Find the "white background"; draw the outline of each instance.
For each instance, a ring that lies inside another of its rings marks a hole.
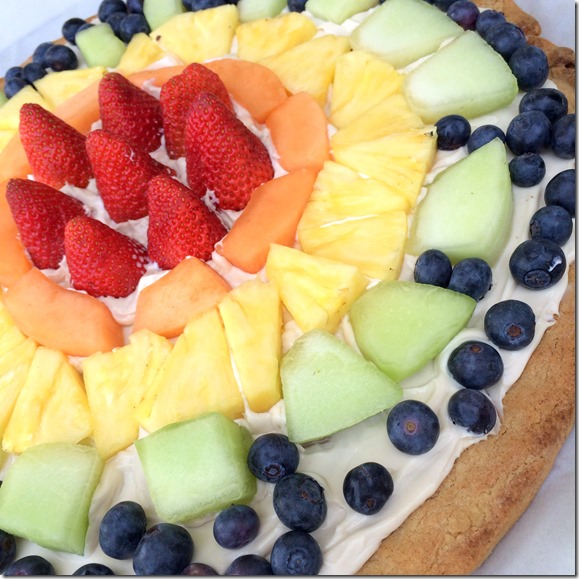
[[[575,561],[576,545],[575,510],[576,506],[575,487],[575,430],[565,444],[550,475],[530,507],[477,573],[481,575],[574,575],[576,571]],[[100,0],[0,0],[2,10],[0,17],[0,77],[11,66],[25,61],[39,43],[61,37],[61,25],[67,19],[74,16],[85,18],[96,13]],[[515,0],[522,8],[536,16],[542,24],[544,36],[557,44],[575,48],[575,32],[576,16],[574,0]]]

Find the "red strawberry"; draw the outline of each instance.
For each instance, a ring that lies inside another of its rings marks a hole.
[[[100,81],[98,95],[102,128],[113,135],[123,138],[132,146],[150,152],[160,148],[163,125],[160,103],[157,99],[132,83],[120,74],[111,72],[106,74]]]
[[[36,180],[47,184],[58,189],[69,183],[78,187],[85,188],[92,176],[92,172],[85,148],[86,137],[71,126],[37,104],[28,103],[23,105],[20,111],[20,123],[19,128],[22,144]]]
[[[174,159],[184,156],[185,152],[184,138],[186,116],[189,109],[196,96],[202,92],[209,92],[217,96],[233,113],[233,106],[227,90],[225,86],[218,75],[201,64],[192,63],[180,74],[170,79],[161,89],[160,102],[162,109],[166,148],[170,158]]]
[[[171,170],[155,160],[146,152],[132,147],[123,139],[112,135],[103,130],[95,130],[90,133],[87,139],[86,146],[89,158],[95,175],[96,183],[107,211],[112,219],[117,222],[121,222],[133,219],[140,219],[148,214],[146,190],[148,183],[154,176],[164,172],[171,174]]]
[[[217,216],[209,210],[205,204],[194,195],[192,191],[177,181],[163,174],[150,181],[148,190],[149,214],[148,243],[149,255],[152,261],[156,261],[161,269],[171,269],[178,265],[185,257],[192,256],[202,260],[209,260],[215,244],[225,236],[226,230]]]
[[[9,205],[23,244],[26,248],[34,265],[41,269],[57,269],[64,255],[64,231],[66,223],[72,218],[85,215],[84,205],[79,201],[43,183],[19,178],[9,180],[6,190],[6,198]]]
[[[221,209],[242,210],[246,205],[252,193],[257,187],[273,178],[274,170],[266,147],[218,98],[209,93],[201,93],[191,105],[186,122],[186,151],[187,175],[190,188],[197,193],[206,189],[212,190],[217,198]]]
[[[72,218],[65,227],[65,254],[71,277],[71,284],[75,289],[84,291],[95,297],[107,296],[118,297],[126,297],[135,290],[141,277],[145,272],[145,265],[149,262],[146,248],[133,239],[88,216]]]

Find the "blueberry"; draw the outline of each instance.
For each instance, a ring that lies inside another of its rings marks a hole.
[[[549,74],[549,63],[545,52],[541,49],[532,45],[526,45],[516,50],[510,58],[508,62],[510,68],[517,81],[519,89],[526,92],[541,87],[547,79]]]
[[[35,555],[29,555],[16,560],[7,567],[4,571],[4,576],[33,576],[56,575],[53,565],[43,557]]]
[[[47,73],[41,64],[32,62],[23,67],[23,76],[26,81],[31,84],[44,77]]]
[[[94,26],[92,23],[86,22],[83,25],[79,26],[75,35],[75,42],[76,40],[76,35],[77,35],[84,30],[85,30]]]
[[[492,285],[492,270],[486,261],[480,258],[465,258],[455,265],[448,285],[448,289],[471,296],[475,301],[480,301],[490,289]]]
[[[110,16],[115,13],[127,13],[127,6],[123,0],[103,0],[100,5],[98,9],[98,17],[101,22],[107,22]]]
[[[518,351],[531,343],[535,334],[535,316],[533,310],[527,303],[517,300],[510,299],[496,303],[486,312],[484,320],[484,329],[487,336],[495,345],[502,349],[510,351]]]
[[[479,8],[472,2],[468,0],[457,0],[447,9],[447,15],[461,27],[466,30],[475,30],[477,20],[480,14]]]
[[[312,532],[321,526],[327,516],[327,505],[323,488],[315,479],[308,475],[296,472],[282,478],[275,486],[273,496],[273,507],[278,517],[283,524],[293,530]]]
[[[224,575],[235,576],[251,576],[274,575],[272,567],[269,561],[263,557],[252,554],[246,554],[248,555],[243,555],[234,560],[225,571]]]
[[[497,24],[488,30],[485,39],[490,46],[497,52],[508,62],[516,50],[526,45],[527,43],[524,33],[519,27],[509,22],[506,22],[501,24]]]
[[[462,389],[453,394],[449,400],[448,405],[448,414],[453,423],[457,425],[465,428],[470,432],[477,435],[482,435],[486,434],[492,430],[496,423],[497,415],[496,410],[491,400],[482,392],[476,390]]]
[[[542,207],[535,212],[530,221],[529,231],[532,238],[542,238],[547,239],[561,246],[567,242],[571,236],[573,231],[573,222],[571,217],[567,210],[562,207],[555,205]]]
[[[443,117],[435,123],[437,136],[437,148],[440,150],[455,150],[467,144],[471,133],[471,126],[468,120],[464,116],[453,114]]]
[[[432,4],[433,4],[442,11],[447,12],[450,7],[456,0],[433,0]]]
[[[219,575],[215,569],[209,565],[202,563],[192,562],[179,574],[183,575],[196,576],[215,576]]]
[[[82,566],[75,571],[74,571],[72,575],[116,575],[108,566],[98,563],[89,563]]]
[[[552,128],[551,147],[554,154],[559,157],[565,159],[573,159],[575,156],[576,144],[576,115],[574,114],[568,114],[560,118],[554,123]]]
[[[149,528],[143,536],[138,546],[133,559],[133,568],[136,575],[171,575],[180,574],[191,562],[194,550],[193,541],[188,531],[183,527],[169,523],[160,523]]]
[[[384,506],[392,494],[394,489],[393,479],[388,471],[383,465],[373,462],[366,462],[350,470],[345,477],[343,484],[343,491],[344,497],[348,505],[355,511],[364,515],[372,515],[378,513]]]
[[[8,69],[5,73],[4,78],[5,82],[15,79],[24,79],[24,74],[23,67],[17,66],[13,66]]]
[[[37,46],[37,47],[33,53],[32,61],[42,65],[44,69],[49,67],[45,58],[47,50],[54,44],[51,42],[44,42]]]
[[[296,445],[289,441],[288,437],[284,435],[276,433],[270,433],[258,437],[253,443],[249,450],[247,462],[250,470],[254,476],[261,480],[266,482],[275,483],[285,476],[296,472],[299,462],[299,452]]]
[[[65,70],[73,70],[78,68],[78,60],[76,55],[71,48],[63,45],[54,44],[49,48],[48,48],[45,54],[45,60],[47,64],[47,67],[57,72]]]
[[[127,3],[127,10],[129,14],[144,14],[143,6],[144,4],[144,0],[127,0],[126,5]]]
[[[275,542],[272,548],[271,555],[271,565],[275,575],[284,575],[288,576],[299,575],[317,575],[322,567],[323,559],[321,550],[317,542],[312,536],[305,532],[301,531],[290,531],[280,536]]]
[[[255,510],[251,507],[247,505],[233,505],[221,511],[215,519],[213,527],[213,534],[216,541],[219,545],[227,549],[238,549],[248,544],[255,539],[259,531],[260,525],[260,520]]]
[[[561,279],[566,269],[566,257],[562,250],[555,242],[540,237],[522,242],[514,251],[509,260],[509,267],[512,275],[516,282],[529,289],[538,290],[549,288]]]
[[[525,153],[512,159],[509,163],[509,170],[512,183],[517,186],[522,187],[530,187],[539,184],[545,176],[546,172],[546,166],[542,157],[536,153]]]
[[[119,12],[117,13],[113,13],[108,19],[107,23],[112,29],[116,37],[121,38],[121,25],[127,15],[123,13]]]
[[[540,111],[527,111],[516,116],[512,119],[508,126],[506,134],[506,144],[514,155],[520,155],[524,153],[531,152],[539,153],[548,148],[551,143],[551,134],[552,130],[551,123],[545,114]]]
[[[412,455],[421,455],[431,450],[437,442],[440,432],[440,424],[437,416],[429,406],[417,400],[403,400],[391,409],[387,418],[387,433],[390,440],[395,447],[402,452]]]
[[[575,169],[573,168],[561,172],[554,176],[548,183],[545,189],[545,193],[544,197],[546,205],[559,205],[568,211],[571,217],[575,217],[576,197],[576,188]]]
[[[502,129],[495,125],[487,124],[479,127],[473,131],[467,143],[467,149],[470,154],[496,138],[500,138],[504,142],[506,141],[506,137]]]
[[[198,11],[210,8],[213,8],[232,3],[227,0],[183,0],[184,6],[190,11]]]
[[[568,110],[568,101],[564,93],[556,89],[550,88],[537,88],[524,95],[519,104],[519,113],[534,110],[543,112],[552,123],[561,117],[567,114]]]
[[[147,34],[151,31],[146,19],[142,14],[128,14],[120,21],[120,36],[123,41],[127,43],[131,40],[134,35],[140,33],[145,33]]]
[[[10,99],[24,88],[30,85],[28,83],[24,78],[19,77],[15,77],[10,80],[5,82],[4,90],[6,97]]]
[[[491,28],[496,25],[505,23],[506,19],[503,13],[495,10],[486,10],[481,12],[477,19],[476,24],[476,30],[482,38],[486,38],[486,36]]]
[[[14,536],[0,529],[0,573],[2,573],[14,560],[16,556],[16,541]]]
[[[133,556],[141,539],[146,532],[147,522],[145,511],[138,503],[131,501],[123,501],[110,508],[102,519],[99,530],[99,541],[101,548],[105,554],[115,559],[127,559]]]
[[[447,288],[452,272],[452,263],[446,254],[439,250],[433,249],[429,249],[422,253],[418,258],[415,265],[414,274],[414,282],[427,284]]]
[[[497,383],[503,375],[504,367],[502,359],[498,351],[492,346],[484,342],[473,340],[468,340],[453,350],[449,357],[447,365],[449,371],[453,378],[463,387],[476,390],[487,388]]]
[[[288,0],[287,4],[289,11],[296,12],[303,12],[305,9],[305,5],[307,0]]]
[[[79,27],[83,26],[87,22],[80,18],[75,17],[69,19],[63,24],[62,29],[62,35],[70,44],[76,45],[75,37]]]

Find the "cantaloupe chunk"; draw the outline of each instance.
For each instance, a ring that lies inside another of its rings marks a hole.
[[[326,161],[330,160],[330,147],[327,118],[321,106],[311,95],[303,91],[290,97],[270,113],[265,122],[270,131],[273,143],[280,157],[280,165],[289,172],[304,168],[320,171]]]
[[[140,88],[144,87],[145,83],[149,82],[158,87],[162,86],[171,78],[182,73],[186,66],[184,65],[173,65],[175,66],[165,67],[153,70],[146,70],[134,73],[127,76],[129,81]]]
[[[242,60],[226,58],[205,63],[205,66],[218,75],[235,101],[245,108],[257,122],[264,123],[271,112],[287,100],[288,95],[280,79],[268,68],[259,64]]]
[[[17,132],[4,148],[0,154],[0,182],[6,181],[10,178],[26,178],[32,171],[26,155],[22,146],[19,134]]]
[[[317,173],[310,169],[302,169],[265,183],[254,191],[246,208],[221,243],[216,246],[216,251],[234,265],[249,273],[256,273],[265,266],[271,243],[293,247],[296,237],[296,229],[302,214],[312,192]]]
[[[163,277],[143,290],[138,296],[133,332],[145,328],[167,338],[173,338],[181,334],[185,326],[190,319],[218,304],[231,288],[225,280],[205,263],[197,258],[192,257],[185,260]]]
[[[106,305],[90,295],[65,289],[49,279],[39,269],[33,268],[28,271],[11,287],[3,294],[4,305],[20,330],[40,344],[74,356],[86,356],[101,351],[107,351],[124,344],[123,330],[115,320]]]

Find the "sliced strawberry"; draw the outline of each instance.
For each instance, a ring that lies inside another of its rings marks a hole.
[[[218,75],[201,64],[193,63],[184,69],[182,73],[170,79],[161,89],[160,102],[162,109],[166,148],[170,158],[174,159],[184,156],[185,152],[184,138],[186,115],[194,99],[202,92],[208,92],[213,94],[217,97],[233,112],[233,106],[227,90],[225,86]]]
[[[116,222],[123,222],[129,220],[140,219],[148,214],[147,201],[147,187],[150,180],[155,176],[162,173],[172,174],[172,170],[153,159],[149,154],[128,144],[124,139],[112,135],[101,129],[92,131],[87,138],[86,146],[89,158],[95,175],[96,183],[109,216]]]
[[[8,182],[6,192],[6,198],[9,205],[22,242],[26,248],[34,265],[40,269],[57,269],[64,255],[64,231],[66,223],[72,218],[85,215],[85,209],[82,203],[60,191],[40,182],[17,178]]]
[[[148,246],[150,259],[157,262],[162,269],[172,269],[189,255],[205,261],[209,260],[216,243],[224,237],[227,231],[217,216],[189,189],[177,181],[163,174],[150,181],[148,191],[149,213]]]
[[[248,202],[253,190],[273,178],[274,170],[266,147],[219,99],[210,93],[201,93],[194,101],[190,108],[186,123],[186,152],[187,174],[189,185],[196,193],[204,189],[212,190],[217,198],[220,209],[242,210]]]
[[[23,105],[20,111],[20,123],[19,128],[22,144],[36,180],[58,189],[69,183],[78,187],[85,188],[92,176],[92,170],[86,152],[85,145],[86,137],[71,126],[37,104],[28,103]]]
[[[159,148],[163,129],[163,122],[161,112],[161,105],[157,99],[142,89],[134,85],[122,75],[118,73],[111,72],[106,74],[100,81],[98,94],[100,115],[103,129],[110,133],[126,140],[131,146],[151,152]]]
[[[101,222],[88,216],[72,218],[65,227],[65,254],[71,277],[71,284],[75,289],[84,291],[95,297],[126,297],[135,290],[141,277],[145,272],[145,266],[149,261],[146,248],[133,239],[118,232]]]

